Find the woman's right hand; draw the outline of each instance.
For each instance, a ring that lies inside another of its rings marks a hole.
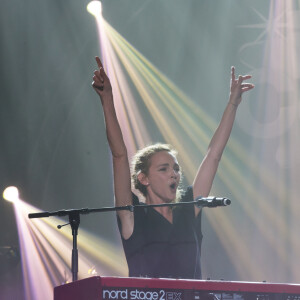
[[[94,71],[94,73],[92,85],[97,94],[100,96],[101,100],[104,100],[104,98],[113,96],[112,95],[112,89],[110,81],[103,68],[103,66],[99,57],[97,57],[95,58],[99,69]]]
[[[96,57],[96,61],[99,69],[94,72],[93,81],[92,85],[96,92],[100,97],[103,109],[106,128],[107,138],[111,151],[112,155],[114,183],[115,203],[116,206],[121,206],[132,205],[131,181],[130,170],[126,146],[124,142],[122,133],[114,107],[112,89],[110,81],[104,70],[99,57]],[[133,233],[134,221],[133,213],[125,210],[119,210],[118,213],[122,227],[121,231],[123,238],[128,239],[131,235]]]

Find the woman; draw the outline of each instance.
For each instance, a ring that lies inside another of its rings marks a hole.
[[[129,276],[197,279],[201,279],[200,255],[202,235],[201,230],[201,208],[196,206],[181,206],[173,209],[169,207],[138,208],[133,211],[118,211],[118,222],[129,270]],[[179,165],[176,158],[176,153],[169,145],[155,144],[139,151],[133,160],[132,171],[132,182],[145,198],[145,204],[160,204],[174,202],[177,198],[181,174]],[[103,108],[108,142],[112,153],[114,181],[115,206],[135,205],[140,204],[138,197],[131,190],[131,182],[130,167],[126,148],[115,110],[114,105],[111,85],[109,79],[105,73],[100,58],[96,57],[98,68],[94,73],[92,86],[100,97]],[[251,77],[251,75],[235,77],[235,70],[232,66],[231,73],[231,83],[229,100],[220,123],[209,144],[207,152],[198,170],[192,185],[180,197],[180,201],[192,201],[200,195],[204,197],[208,196],[223,152],[231,132],[238,106],[241,102],[243,93],[252,89],[255,85],[243,82]]]

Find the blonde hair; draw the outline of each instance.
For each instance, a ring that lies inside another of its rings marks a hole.
[[[168,152],[175,157],[177,156],[177,152],[172,146],[168,144],[157,143],[152,145],[147,146],[139,150],[132,159],[131,168],[132,169],[131,174],[132,184],[134,188],[141,192],[144,197],[147,195],[147,191],[146,186],[141,183],[138,178],[138,175],[141,173],[148,175],[149,170],[151,163],[151,157],[155,154],[159,152],[164,151]],[[178,189],[177,198],[179,198],[182,190]]]

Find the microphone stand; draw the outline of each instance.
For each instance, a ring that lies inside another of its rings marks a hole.
[[[129,205],[127,206],[117,207],[113,207],[94,209],[82,208],[84,209],[73,209],[56,211],[52,212],[48,212],[32,213],[27,216],[31,219],[34,218],[41,218],[55,216],[69,216],[69,223],[62,225],[57,225],[58,229],[64,226],[69,225],[71,226],[73,239],[72,258],[71,264],[72,278],[72,282],[77,281],[78,277],[78,255],[77,240],[78,230],[80,222],[80,214],[87,214],[93,212],[102,212],[122,210],[128,210],[133,211],[133,205]]]
[[[209,198],[199,197],[195,201],[187,202],[168,203],[158,204],[151,204],[129,205],[125,206],[111,207],[91,209],[87,208],[77,209],[72,209],[62,210],[51,212],[46,212],[32,213],[28,214],[29,219],[37,218],[41,218],[54,216],[58,216],[60,217],[65,216],[69,216],[69,223],[62,225],[58,225],[57,228],[59,229],[64,226],[70,225],[72,230],[73,242],[71,267],[72,275],[72,280],[73,282],[78,280],[78,255],[77,240],[78,230],[80,222],[80,214],[87,214],[97,212],[103,212],[124,210],[128,210],[132,212],[137,208],[159,207],[163,207],[168,206],[168,207],[179,206],[196,205],[199,207],[203,206],[201,201]]]

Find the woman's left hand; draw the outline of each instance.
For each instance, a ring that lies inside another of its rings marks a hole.
[[[253,76],[249,75],[241,76],[240,74],[236,80],[235,73],[235,69],[233,66],[231,69],[231,79],[230,96],[230,100],[229,100],[231,104],[237,107],[241,102],[243,93],[250,90],[254,88],[254,85],[249,83],[244,83],[244,81],[251,78]]]

